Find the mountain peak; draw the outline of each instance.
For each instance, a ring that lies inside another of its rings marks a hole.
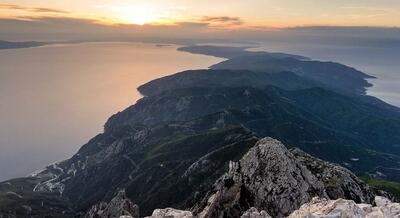
[[[194,209],[199,209],[205,206],[205,209],[200,212],[200,217],[218,217],[222,216],[231,217],[238,217],[251,207],[255,207],[264,210],[274,217],[285,217],[305,203],[309,202],[313,197],[317,196],[332,199],[339,197],[347,198],[360,202],[370,203],[373,199],[373,194],[367,186],[348,171],[339,166],[327,163],[323,161],[308,155],[304,155],[298,150],[290,151],[280,142],[271,138],[263,138],[258,141],[255,146],[248,151],[239,162],[231,162],[229,171],[225,174],[215,183],[213,191],[209,193],[207,198],[199,205]],[[319,163],[323,167],[322,171],[326,174],[330,174],[335,175],[337,180],[335,184],[337,188],[335,192],[330,191],[332,181],[325,180],[313,170],[311,166],[304,163],[305,159],[309,162]]]
[[[135,204],[132,203],[130,199],[126,196],[126,194],[124,190],[120,190],[116,195],[109,203],[101,202],[92,206],[90,210],[86,213],[85,218],[102,218],[115,217],[128,216],[132,218],[139,218],[139,207]]]

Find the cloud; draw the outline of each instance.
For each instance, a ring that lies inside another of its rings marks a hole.
[[[393,8],[383,7],[375,7],[355,6],[345,6],[340,8],[344,10],[344,12],[343,16],[347,16],[351,19],[357,19],[361,20],[379,18],[377,17],[381,17],[383,18],[388,16],[388,14],[392,14],[392,16],[396,16],[394,14],[399,12],[397,10]]]
[[[201,18],[200,21],[205,22],[212,24],[225,25],[241,25],[244,23],[241,18],[237,17],[223,16],[205,16]]]
[[[25,10],[26,8],[27,7],[20,6],[13,4],[0,4],[0,9],[4,9],[15,10]]]
[[[48,14],[44,13],[22,16],[16,16],[12,18],[0,18],[0,35],[2,40],[17,41],[29,41],[33,40],[44,41],[61,41],[65,40],[69,41],[92,40],[113,40],[122,41],[137,40],[142,41],[157,40],[182,43],[192,43],[197,40],[195,43],[211,40],[251,41],[266,40],[293,40],[310,42],[317,37],[331,40],[341,38],[345,41],[349,38],[395,38],[400,39],[400,28],[387,28],[339,26],[307,26],[288,28],[273,28],[266,26],[249,25],[245,24],[241,25],[234,25],[230,24],[241,20],[225,17],[199,17],[192,20],[172,23],[170,24],[147,24],[142,26],[133,24],[109,24],[98,19],[80,18],[68,16],[61,14]]]
[[[206,27],[210,24],[209,23],[201,22],[178,22],[174,24],[180,26],[185,27]]]
[[[397,11],[393,8],[389,8],[375,7],[370,7],[354,6],[345,6],[340,8],[352,11],[357,11],[374,12],[383,12],[390,13],[388,12],[393,12]]]
[[[64,13],[62,14],[70,13],[68,11],[56,9],[48,8],[32,8],[31,10],[35,12],[44,13]]]
[[[39,7],[32,7],[22,6],[14,4],[0,4],[0,11],[1,9],[6,10],[16,10],[28,12],[39,13],[52,13],[65,14],[69,13],[68,11],[51,8]]]
[[[13,18],[0,18],[0,31],[1,39],[12,41],[28,41],[35,40],[42,41],[85,40],[132,40],[134,39],[147,40],[151,38],[167,38],[171,39],[186,38],[201,38],[204,31],[208,29],[208,24],[199,22],[184,22],[167,25],[146,24],[141,26],[133,24],[107,24],[96,19],[75,18],[62,16],[20,16]]]

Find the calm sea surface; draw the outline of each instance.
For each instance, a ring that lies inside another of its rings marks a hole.
[[[0,50],[0,181],[10,178],[25,175],[50,163],[67,158],[76,152],[79,147],[91,138],[102,131],[103,125],[108,117],[132,104],[141,97],[135,88],[147,81],[187,69],[207,68],[213,64],[218,63],[221,59],[207,56],[190,54],[176,51],[177,46],[157,46],[153,44],[131,43],[85,43],[81,44],[57,45],[24,49]]]

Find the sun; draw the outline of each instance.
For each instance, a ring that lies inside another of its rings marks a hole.
[[[159,13],[156,9],[155,7],[152,7],[148,5],[135,5],[137,6],[120,7],[118,11],[118,19],[122,21],[120,22],[131,24],[144,25],[150,23],[156,22],[160,20]]]

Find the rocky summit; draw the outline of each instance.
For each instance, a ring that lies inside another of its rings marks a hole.
[[[93,205],[91,209],[85,214],[84,218],[99,218],[120,217],[122,216],[134,218],[139,218],[139,207],[131,202],[127,197],[125,193],[125,191],[120,191],[109,203],[103,202],[101,202],[95,205]]]
[[[297,210],[291,214],[288,218],[300,218],[311,217],[326,218],[339,217],[337,218],[346,217],[369,218],[395,218],[400,217],[400,203],[393,203],[389,200],[383,197],[378,196],[374,198],[376,207],[369,204],[356,204],[354,201],[341,199],[333,200],[329,200],[317,198],[313,198],[310,202],[301,206],[299,210]]]
[[[334,164],[323,161],[307,154],[298,149],[289,150],[280,142],[271,138],[262,138],[237,162],[230,162],[228,171],[220,178],[216,182],[212,191],[190,211],[179,210],[171,208],[155,209],[149,218],[189,218],[196,217],[201,218],[224,217],[259,218],[282,217],[298,218],[309,217],[366,217],[374,215],[378,217],[395,217],[399,213],[399,204],[391,203],[387,198],[375,196],[368,186],[346,169]],[[103,203],[95,206],[87,213],[86,217],[118,217],[123,215],[131,217],[139,217],[138,208],[125,196],[124,192],[120,192],[108,203]],[[370,206],[374,201],[377,207]]]
[[[194,218],[193,214],[189,211],[178,210],[176,209],[170,208],[167,208],[163,209],[158,209],[154,210],[151,216],[145,217],[148,218]]]
[[[298,149],[289,150],[280,142],[271,138],[265,138],[258,141],[254,147],[247,152],[239,162],[230,162],[229,167],[229,171],[225,174],[215,183],[214,187],[202,204],[196,205],[193,211],[198,211],[201,217],[239,217],[252,207],[264,210],[273,217],[282,217],[287,216],[303,204],[309,202],[313,197],[317,196],[332,199],[342,198],[351,199],[360,203],[372,203],[374,195],[367,185],[366,185],[349,171],[339,166],[325,162],[306,154]]]
[[[263,211],[259,211],[255,208],[253,207],[249,209],[240,217],[243,218],[272,218],[266,211],[262,210]]]
[[[303,205],[297,210],[290,214],[287,218],[396,218],[400,217],[400,204],[391,202],[388,198],[377,196],[375,198],[375,206],[368,204],[358,204],[351,200],[338,199],[336,200],[328,200],[323,198],[315,197],[309,202]],[[259,211],[256,207],[251,207],[239,217],[242,218],[273,218],[264,210]],[[181,211],[169,208],[167,211],[174,211],[174,213],[169,213],[168,215],[164,213],[159,216],[152,216],[148,218],[191,218],[193,217],[189,211]],[[159,214],[156,209],[154,214],[159,215]],[[189,216],[185,216],[185,214],[190,214]]]

